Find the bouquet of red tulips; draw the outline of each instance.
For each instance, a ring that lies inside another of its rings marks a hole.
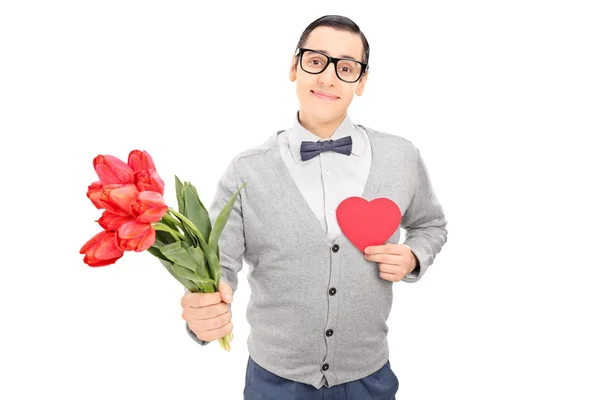
[[[99,267],[115,263],[127,251],[141,252],[146,250],[159,259],[168,272],[191,292],[210,293],[218,292],[222,274],[218,241],[238,195],[247,182],[242,185],[219,214],[213,227],[207,210],[202,203],[194,186],[188,182],[183,183],[175,176],[178,211],[166,205],[164,198],[164,183],[157,171],[151,156],[146,151],[134,150],[129,153],[128,163],[109,155],[98,155],[92,162],[99,179],[88,186],[87,196],[97,208],[105,210],[97,221],[103,229],[81,247],[80,254],[84,254],[83,262],[92,267]],[[219,340],[220,346],[229,352],[233,332]]]

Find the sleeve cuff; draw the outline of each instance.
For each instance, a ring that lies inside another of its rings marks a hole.
[[[418,263],[414,270],[412,271],[401,280],[408,283],[414,283],[421,279],[427,269],[426,265],[424,265],[424,257],[420,245],[416,242],[411,241],[407,242],[405,241],[404,243],[411,251],[415,256],[418,261]]]
[[[186,322],[185,324],[186,330],[188,334],[194,341],[202,346],[206,346],[210,342],[199,339],[196,335],[189,327],[188,323]]]

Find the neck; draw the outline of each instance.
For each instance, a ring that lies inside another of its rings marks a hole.
[[[319,120],[315,118],[308,117],[302,113],[301,109],[298,116],[298,121],[303,127],[309,131],[322,139],[330,138],[346,116],[345,114],[337,118],[332,120],[326,121]]]

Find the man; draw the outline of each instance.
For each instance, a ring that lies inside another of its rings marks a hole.
[[[248,340],[249,356],[244,393],[245,399],[394,399],[400,383],[390,367],[386,320],[391,310],[393,282],[416,282],[421,278],[447,240],[446,219],[432,188],[424,163],[417,148],[408,140],[352,123],[347,113],[354,95],[362,96],[368,77],[369,44],[359,27],[346,17],[324,16],[311,23],[302,34],[290,67],[290,81],[295,82],[299,105],[291,129],[275,133],[263,144],[236,155],[221,178],[209,213],[213,222],[224,205],[244,182],[249,182],[240,193],[219,241],[223,274],[219,293],[206,294],[186,293],[182,300],[183,314],[190,337],[203,345],[232,331],[230,303],[238,284],[237,277],[245,259],[249,266],[248,277],[251,293],[247,314],[251,330]],[[349,196],[360,196],[369,201],[384,196],[399,205],[407,235],[404,244],[399,244],[400,226],[385,245],[367,247],[364,254],[341,233],[335,215],[336,205]]]

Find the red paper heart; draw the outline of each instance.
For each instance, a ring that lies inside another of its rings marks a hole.
[[[396,203],[387,198],[379,198],[375,199],[370,202],[361,197],[349,197],[341,202],[338,206],[336,214],[338,223],[341,230],[351,243],[364,253],[366,247],[385,244],[388,239],[392,236],[400,224],[402,216],[401,212]]]

